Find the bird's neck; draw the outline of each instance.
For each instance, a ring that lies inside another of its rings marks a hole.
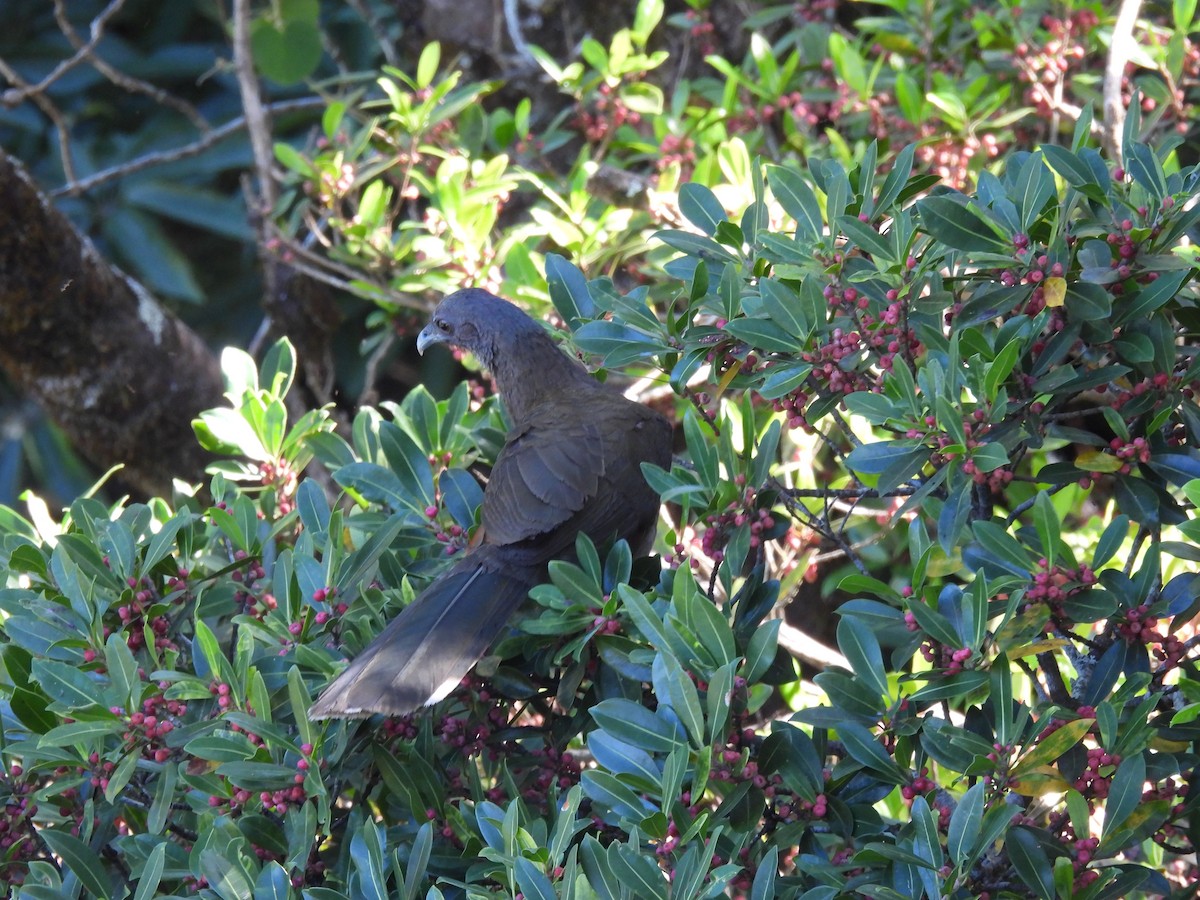
[[[542,403],[553,398],[561,402],[573,394],[596,386],[596,382],[581,364],[566,355],[546,333],[540,332],[506,336],[504,340],[509,346],[498,348],[493,359],[492,374],[509,413],[515,423],[522,423],[530,411]]]

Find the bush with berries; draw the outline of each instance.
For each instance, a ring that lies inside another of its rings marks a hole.
[[[208,484],[140,503],[80,497],[57,517],[31,495],[23,512],[0,508],[0,794],[0,879],[13,896],[540,897],[1130,897],[1181,894],[1197,881],[1200,575],[1200,367],[1197,281],[1200,173],[1166,135],[1186,122],[1197,70],[1189,3],[1174,4],[1175,34],[1142,47],[1116,161],[1095,149],[1091,108],[1101,9],[1086,3],[1061,16],[1033,6],[976,10],[955,2],[863,19],[850,35],[827,2],[761,6],[741,64],[716,56],[716,10],[701,2],[667,21],[713,70],[668,92],[656,43],[662,6],[643,0],[635,23],[565,65],[530,50],[570,103],[555,120],[483,103],[498,86],[438,75],[440,49],[431,45],[408,73],[390,68],[360,104],[332,102],[311,148],[276,146],[290,180],[275,212],[280,257],[336,271],[376,302],[377,349],[414,321],[401,299],[470,284],[499,288],[543,315],[572,353],[679,422],[679,454],[670,470],[646,470],[664,505],[655,558],[581,541],[460,688],[431,709],[391,720],[312,723],[306,713],[314,695],[468,542],[478,520],[480,477],[505,440],[504,408],[476,374],[440,399],[421,387],[339,426],[333,411],[294,408],[295,350],[280,340],[257,363],[237,350],[224,355],[229,404],[196,420],[197,439],[221,457]],[[833,644],[819,669],[795,639],[796,623]],[[576,155],[561,179],[541,164],[565,150]],[[969,63],[954,49],[969,37],[989,50]]]
[[[674,253],[656,283],[627,292],[556,259],[544,287],[584,358],[649,374],[647,398],[680,418],[684,451],[671,469],[645,472],[665,503],[658,561],[580,540],[575,561],[554,563],[527,611],[459,689],[432,709],[384,722],[311,722],[305,713],[316,691],[467,543],[483,492],[472,471],[493,458],[506,432],[502,406],[462,385],[441,401],[422,389],[359,414],[343,435],[323,409],[291,423],[285,399],[297,364],[289,343],[276,343],[258,367],[242,352],[225,353],[229,404],[196,420],[198,439],[225,456],[206,490],[138,504],[79,499],[57,520],[40,507],[2,513],[4,792],[0,866],[15,895],[387,896],[448,895],[703,897],[967,896],[1101,897],[1159,895],[1195,880],[1197,687],[1195,644],[1200,361],[1195,354],[1197,172],[1140,142],[1132,115],[1121,168],[1104,161],[1080,126],[1073,145],[1020,153],[968,195],[915,176],[913,146],[879,172],[872,149],[857,166],[750,167],[746,207],[730,211],[707,186],[684,184],[677,203],[690,226],[657,234]],[[841,593],[834,636],[842,658],[803,687],[775,613],[816,578]],[[328,477],[297,477],[313,464]]]

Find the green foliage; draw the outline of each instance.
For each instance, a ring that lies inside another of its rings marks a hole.
[[[5,751],[10,764],[9,866],[31,897],[80,885],[102,897],[139,889],[227,896],[321,885],[327,896],[419,894],[430,879],[551,897],[589,889],[603,896],[826,896],[891,890],[905,896],[972,896],[1008,883],[1033,896],[1107,896],[1165,892],[1163,854],[1177,852],[1194,812],[1183,789],[1195,764],[1197,689],[1179,630],[1200,607],[1190,506],[1197,492],[1195,361],[1179,334],[1195,301],[1196,258],[1178,239],[1195,221],[1196,170],[1167,173],[1158,154],[1128,143],[1129,175],[1111,175],[1086,146],[1021,155],[972,195],[924,191],[907,150],[881,179],[870,151],[859,166],[768,167],[736,223],[711,190],[693,182],[679,200],[695,231],[665,230],[659,238],[678,253],[661,288],[623,293],[551,256],[548,291],[582,352],[659,371],[691,405],[681,417],[688,463],[646,473],[679,524],[664,536],[666,569],[634,561],[624,543],[602,552],[583,539],[574,562],[553,563],[531,611],[439,710],[372,726],[307,721],[309,698],[468,539],[482,494],[468,467],[493,456],[505,433],[499,410],[459,389],[441,402],[419,388],[381,414],[363,409],[346,440],[316,411],[289,428],[284,398],[295,373],[294,351],[281,341],[258,367],[233,350],[224,359],[230,406],[196,420],[202,442],[243,461],[215,465],[211,506],[190,498],[111,507],[79,499],[58,524],[4,515]],[[851,563],[835,638],[846,663],[815,677],[826,703],[781,710],[777,688],[797,678],[770,611],[803,571],[801,532],[839,547]],[[824,490],[802,488],[780,463],[811,446],[810,432],[822,435]],[[1116,511],[1099,530],[1074,512],[1088,495],[1111,497]],[[342,492],[339,502],[292,474],[319,459]],[[854,548],[872,540],[891,549],[877,558]]]
[[[1194,7],[1174,4],[1175,33],[1139,46],[1144,120],[1134,102],[1117,168],[1092,146],[1088,72],[1056,68],[1066,105],[1018,75],[1098,53],[1098,6],[1044,19],[1047,9],[889,3],[849,31],[788,5],[763,4],[747,21],[747,55],[739,62],[718,54],[706,3],[664,21],[661,4],[645,0],[631,26],[582,46],[579,61],[531,51],[572,106],[501,105],[499,87],[445,68],[439,46],[383,74],[365,94],[330,101],[313,146],[280,140],[275,156],[291,175],[275,216],[284,235],[314,229],[337,271],[378,304],[375,326],[391,326],[409,297],[476,283],[502,290],[565,323],[564,340],[603,370],[629,369],[677,400],[681,457],[645,476],[666,502],[658,565],[581,541],[470,679],[432,711],[381,723],[310,723],[309,700],[470,538],[482,492],[473,472],[494,458],[507,430],[500,406],[462,384],[443,400],[420,388],[335,432],[325,410],[288,422],[296,354],[280,342],[257,365],[237,350],[224,356],[229,404],[194,423],[203,445],[232,459],[214,465],[209,494],[113,505],[79,498],[61,516],[0,510],[0,686],[7,825],[0,864],[16,895],[414,896],[1099,897],[1163,895],[1195,878],[1198,681],[1195,662],[1200,484],[1195,242],[1199,172],[1146,132],[1180,121],[1158,81],[1189,85]],[[775,608],[790,605],[815,632],[822,600],[836,600],[838,663],[801,679]],[[656,41],[680,35],[706,64],[703,76],[656,81],[675,61]],[[261,9],[259,29],[308,20],[306,3]],[[256,63],[271,76],[271,46],[260,45]],[[299,477],[315,461],[329,478]],[[151,208],[175,205],[151,189]]]

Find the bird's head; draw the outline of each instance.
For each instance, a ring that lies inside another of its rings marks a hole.
[[[497,335],[513,336],[526,332],[541,331],[541,327],[515,305],[484,290],[471,288],[458,291],[446,297],[435,310],[428,325],[418,335],[416,344],[418,352],[423,354],[428,347],[437,343],[444,343],[469,351],[489,369],[494,356]]]

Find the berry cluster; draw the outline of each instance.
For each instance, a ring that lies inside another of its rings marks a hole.
[[[34,819],[39,809],[32,797],[35,785],[24,777],[23,767],[14,763],[9,770],[7,781],[8,795],[0,819],[0,874],[0,879],[15,886],[23,883],[28,871],[28,862],[38,855],[40,842],[37,838]]]
[[[1015,58],[1018,64],[1018,78],[1027,85],[1024,97],[1026,103],[1034,108],[1039,119],[1047,120],[1060,112],[1055,100],[1055,87],[1066,80],[1073,65],[1078,65],[1087,56],[1087,51],[1080,39],[1090,33],[1097,25],[1098,18],[1092,9],[1078,9],[1062,19],[1048,14],[1042,17],[1040,25],[1048,35],[1048,39],[1038,48],[1031,48],[1027,42],[1019,42],[1015,48]]]
[[[739,474],[734,481],[744,488],[739,496],[731,501],[723,512],[710,514],[705,519],[706,528],[701,536],[701,551],[716,564],[724,560],[724,550],[736,529],[746,527],[750,530],[749,546],[756,549],[762,542],[762,534],[774,528],[775,520],[770,510],[754,507],[756,493],[753,487],[745,486],[745,477]]]
[[[973,170],[988,160],[996,159],[1007,146],[993,133],[944,136],[944,126],[936,122],[925,122],[917,128],[918,143],[915,156],[918,162],[927,167],[947,185],[962,190],[971,184]]]
[[[973,668],[972,661],[973,651],[969,648],[951,648],[931,638],[925,638],[920,647],[920,651],[925,660],[935,669],[943,671],[949,675],[957,674],[967,668]],[[904,612],[904,621],[907,630],[915,633],[921,629],[912,610]]]
[[[314,747],[306,742],[300,746],[301,756],[296,762],[292,786],[273,790],[261,790],[257,792],[237,785],[224,776],[216,776],[225,787],[224,794],[210,794],[207,800],[209,808],[228,810],[231,814],[259,809],[282,816],[292,808],[302,806],[311,797],[305,786],[308,773],[314,764],[311,757]],[[245,732],[251,743],[262,744],[262,737]],[[236,732],[242,730],[230,722],[230,729]]]
[[[239,549],[233,553],[234,562],[245,562],[245,569],[236,569],[230,573],[230,578],[243,587],[235,592],[234,601],[245,614],[262,621],[269,612],[277,607],[277,602],[273,595],[268,592],[260,592],[260,586],[266,582],[266,572],[258,559],[250,558],[246,551]]]
[[[572,125],[588,142],[598,144],[610,139],[617,130],[624,125],[637,126],[641,121],[641,114],[628,108],[620,96],[615,94],[613,85],[606,82],[599,86],[596,97],[589,105],[582,101],[578,103]]]
[[[1075,779],[1072,786],[1091,801],[1107,798],[1114,772],[1121,759],[1119,755],[1112,754],[1100,747],[1089,747],[1087,751],[1085,768]]]
[[[1029,610],[1039,605],[1043,605],[1048,608],[1056,626],[1065,627],[1072,623],[1063,610],[1063,604],[1069,599],[1085,591],[1097,582],[1097,577],[1088,565],[1082,564],[1076,568],[1067,568],[1056,564],[1051,566],[1046,558],[1040,558],[1037,563],[1038,571],[1034,572],[1030,585],[1025,593],[1025,609]]]
[[[165,739],[175,728],[178,722],[187,713],[187,703],[167,698],[160,694],[155,694],[143,700],[141,709],[127,715],[128,728],[121,736],[129,748],[140,747],[143,756],[158,763],[164,763],[171,757],[171,751],[165,746]],[[126,715],[118,706],[109,710],[116,715]]]
[[[986,472],[979,469],[975,460],[971,458],[971,452],[986,444],[984,438],[991,430],[987,414],[983,409],[974,409],[962,423],[962,429],[965,439],[966,458],[962,462],[962,472],[971,477],[975,484],[985,485],[994,493],[999,492],[1013,480],[1014,474],[1010,467],[1002,466]],[[931,413],[905,432],[905,438],[930,442],[935,450],[930,459],[937,465],[943,465],[958,457],[960,451],[950,448],[958,444],[957,439],[937,429],[937,418]]]
[[[1176,634],[1164,635],[1158,627],[1158,619],[1150,613],[1150,604],[1143,603],[1135,607],[1127,610],[1123,619],[1116,626],[1116,633],[1129,644],[1143,644],[1148,647],[1155,645],[1153,655],[1162,665],[1162,670],[1166,671],[1175,668],[1182,661],[1185,651],[1185,645]]]
[[[263,487],[274,489],[278,516],[282,517],[295,510],[295,496],[298,485],[298,474],[292,467],[290,461],[284,458],[259,463],[259,476]]]
[[[682,179],[690,178],[696,164],[695,142],[691,137],[666,134],[662,138],[656,163],[656,168],[660,171],[677,164],[680,168]]]
[[[127,646],[134,652],[145,648],[147,639],[147,628],[153,636],[154,647],[159,650],[176,648],[175,643],[168,636],[172,624],[165,612],[166,608],[162,603],[148,576],[139,580],[131,577],[126,581],[132,593],[128,602],[118,606],[116,612],[120,625],[114,630],[106,624],[103,631],[105,639],[116,629],[125,633]],[[178,585],[186,575],[186,570],[181,569],[182,576],[171,580],[170,585]],[[91,662],[95,657],[95,651],[85,652],[85,662]]]
[[[688,9],[683,16],[689,37],[695,42],[695,49],[701,58],[717,53],[718,49],[715,42],[715,27],[707,9]]]

